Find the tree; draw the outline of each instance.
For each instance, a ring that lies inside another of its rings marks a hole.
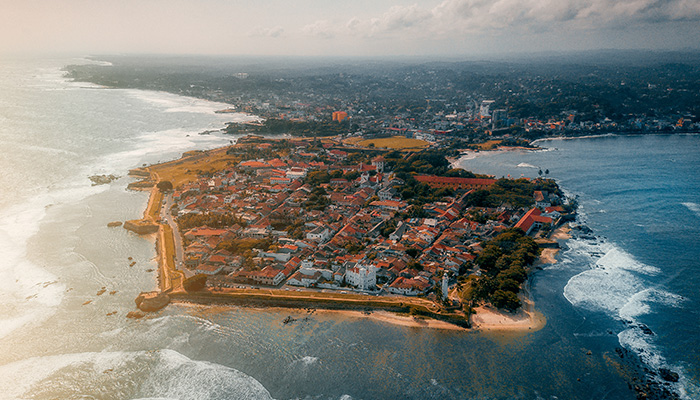
[[[410,248],[406,250],[406,254],[413,258],[417,257],[420,253],[421,252],[419,249],[415,248]]]
[[[162,192],[173,190],[173,186],[172,182],[163,180],[163,181],[158,182],[156,186]]]
[[[509,310],[513,311],[517,309],[522,305],[516,294],[513,292],[501,290],[499,289],[494,292],[491,299],[492,303],[495,307]]]

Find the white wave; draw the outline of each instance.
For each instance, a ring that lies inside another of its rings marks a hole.
[[[688,399],[687,390],[694,386],[688,383],[681,366],[669,366],[661,351],[655,344],[655,335],[644,330],[648,330],[638,320],[641,316],[650,314],[656,306],[679,307],[685,299],[681,296],[656,288],[651,288],[643,278],[656,276],[661,273],[660,269],[637,261],[629,254],[615,245],[598,239],[592,240],[583,240],[579,239],[566,242],[569,250],[564,253],[565,262],[576,263],[586,259],[590,260],[591,268],[572,277],[567,283],[564,289],[564,296],[572,305],[595,311],[602,311],[614,318],[625,322],[628,327],[618,334],[619,344],[637,354],[644,363],[655,370],[665,367],[680,373],[681,382],[671,385],[674,391],[681,394],[681,398]]]
[[[194,149],[209,149],[222,146],[228,143],[231,138],[214,135],[199,135],[195,132],[182,129],[172,129],[162,131],[146,132],[135,138],[133,147],[131,149],[107,155],[97,163],[108,170],[123,171],[139,166],[143,163],[153,163],[161,161],[167,161],[178,157],[181,153]]]
[[[596,242],[592,244],[583,240],[572,240],[568,245],[580,254],[605,254],[595,262],[592,269],[583,272],[571,278],[564,288],[564,295],[571,304],[593,310],[604,311],[618,318],[620,309],[625,306],[634,295],[646,289],[639,275],[655,275],[661,272],[658,268],[638,262],[628,253],[614,245],[605,242],[601,243]]]
[[[319,358],[317,357],[309,356],[305,356],[300,359],[296,360],[295,363],[300,363],[305,366],[310,366],[319,362]]]
[[[528,163],[522,162],[523,163],[519,163],[516,167],[521,168],[530,168],[537,169],[539,168],[535,166]]]
[[[690,202],[685,202],[681,204],[683,205],[691,211],[697,216],[700,217],[700,205],[696,203]]]
[[[232,107],[230,104],[216,102],[190,97],[181,96],[164,92],[137,90],[127,90],[128,94],[143,101],[156,106],[162,109],[166,112],[181,112],[196,113],[213,114],[215,111]]]
[[[630,321],[642,315],[649,314],[651,311],[651,304],[678,307],[685,299],[681,296],[677,295],[658,289],[645,289],[636,293],[635,293],[619,311],[620,318]]]
[[[0,212],[0,253],[3,257],[0,266],[0,339],[25,325],[39,323],[54,313],[64,296],[65,286],[58,277],[31,261],[27,249],[28,241],[36,235],[45,216],[49,205],[55,206],[76,202],[107,189],[103,187],[90,185],[88,179],[77,179],[73,182],[64,182],[34,195],[26,202],[12,206]]]
[[[18,150],[45,153],[53,155],[66,155],[72,157],[76,157],[80,156],[77,153],[67,150],[50,147],[34,145],[23,145],[19,145]]]
[[[681,399],[686,400],[697,399],[697,395],[700,390],[695,382],[687,377],[683,367],[679,365],[670,365],[662,354],[660,349],[654,344],[654,336],[645,333],[636,326],[633,326],[624,330],[618,334],[618,341],[624,347],[638,355],[643,362],[654,370],[658,370],[661,368],[666,368],[679,374],[679,381],[675,383],[671,383],[657,379],[660,383],[671,386],[668,388],[679,395]]]
[[[651,343],[651,335],[648,335],[636,327],[632,327],[624,330],[618,334],[619,343],[626,348],[635,352],[646,364],[655,369],[661,368],[666,364],[666,360],[661,356],[657,348]]]
[[[255,379],[236,370],[219,364],[192,360],[174,350],[159,350],[155,351],[82,353],[30,358],[0,366],[0,390],[5,398],[54,398],[147,399],[177,399],[181,400],[219,398],[254,399],[271,399],[269,392]]]

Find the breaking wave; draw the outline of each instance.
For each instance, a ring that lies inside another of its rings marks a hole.
[[[691,211],[697,216],[700,217],[700,205],[696,203],[690,202],[685,202],[681,204],[683,205]]]
[[[539,168],[535,166],[528,163],[522,162],[523,163],[519,163],[516,167],[521,168],[531,168],[535,169]]]
[[[617,335],[620,345],[636,353],[645,364],[654,369],[666,367],[678,371],[681,377],[680,381],[673,385],[676,392],[687,398],[686,390],[690,386],[680,367],[669,365],[662,352],[655,344],[653,332],[640,321],[640,317],[652,313],[655,306],[678,307],[686,300],[682,297],[659,288],[649,287],[649,281],[661,273],[659,268],[639,262],[631,255],[615,245],[595,237],[588,237],[569,240],[566,260],[570,263],[588,262],[591,268],[572,277],[567,283],[564,289],[564,296],[572,305],[592,311],[603,312],[625,324],[625,328]]]
[[[215,363],[193,360],[175,351],[166,349],[154,351],[83,353],[32,358],[0,366],[0,385],[6,398],[30,398],[39,400],[61,398],[97,398],[106,400],[117,399],[176,399],[183,400],[222,399],[272,399],[269,392],[255,379],[237,370]]]

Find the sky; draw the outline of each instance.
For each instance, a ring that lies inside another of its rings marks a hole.
[[[700,0],[425,0],[421,1],[387,0],[211,0],[0,0],[0,54],[48,53],[125,54],[297,55],[304,56],[457,56],[604,49],[642,49],[665,50],[700,49]]]

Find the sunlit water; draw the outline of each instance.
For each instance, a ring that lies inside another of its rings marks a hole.
[[[677,194],[678,210],[669,202],[658,203],[663,218],[628,221],[606,194],[588,190],[593,184],[584,160],[590,149],[571,148],[562,154],[576,161],[565,171],[552,161],[548,166],[566,189],[579,194],[591,227],[609,239],[593,243],[573,241],[558,265],[539,272],[533,280],[534,301],[549,321],[542,331],[516,336],[406,328],[377,321],[322,312],[308,316],[302,311],[172,305],[147,320],[130,320],[124,316],[134,309],[134,297],[141,291],[155,288],[154,242],[118,228],[107,228],[107,222],[137,218],[143,211],[148,194],[126,191],[129,168],[177,157],[182,151],[226,145],[232,137],[196,133],[219,128],[236,116],[213,113],[226,105],[161,93],[100,88],[66,81],[59,70],[64,64],[89,61],[77,60],[13,60],[0,63],[0,189],[0,398],[64,399],[77,398],[118,399],[168,398],[175,399],[292,398],[349,399],[503,399],[518,398],[625,399],[634,397],[615,365],[614,346],[644,347],[654,353],[649,362],[669,364],[681,372],[687,388],[697,379],[697,347],[681,351],[698,340],[697,295],[688,288],[697,283],[697,252],[686,252],[687,242],[697,238],[697,228],[685,231],[676,225],[697,227],[699,191]],[[657,335],[641,337],[621,319],[645,322]],[[114,174],[123,177],[108,185],[91,186],[89,175]],[[644,240],[669,233],[686,239],[679,245]],[[619,188],[611,172],[595,166],[600,181]],[[514,159],[510,154],[502,163],[514,175],[520,161],[538,165],[539,159],[524,159],[507,166]],[[665,252],[666,263],[639,252],[639,248]],[[282,324],[285,315],[301,317],[296,323]],[[607,281],[596,275],[606,269],[613,278]],[[678,147],[689,149],[696,139],[689,138]],[[595,294],[610,285],[610,297]],[[556,151],[536,155],[556,158]],[[599,252],[605,256],[591,259],[590,252]],[[668,171],[667,183],[677,175]],[[630,166],[630,175],[642,167]],[[685,167],[689,160],[677,159]],[[645,208],[637,203],[632,210]]]

